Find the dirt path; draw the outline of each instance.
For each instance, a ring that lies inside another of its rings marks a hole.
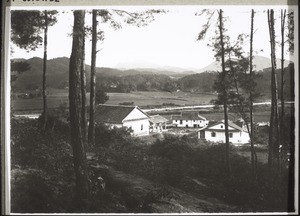
[[[204,196],[202,198],[196,197],[186,192],[174,187],[164,185],[160,185],[146,179],[119,171],[117,171],[110,167],[97,165],[92,167],[101,173],[101,175],[107,183],[107,190],[115,190],[119,191],[127,209],[131,212],[136,213],[138,212],[143,213],[192,213],[215,212],[234,212],[235,207],[226,204],[217,199]]]

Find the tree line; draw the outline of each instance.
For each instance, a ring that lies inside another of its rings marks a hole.
[[[251,10],[249,35],[250,39],[249,56],[246,55],[242,46],[247,35],[239,34],[236,40],[232,40],[227,33],[226,23],[223,10],[204,10],[196,15],[206,16],[208,21],[204,25],[202,31],[199,33],[198,40],[203,40],[206,34],[212,25],[212,17],[216,15],[216,23],[215,34],[211,40],[212,41],[210,45],[215,53],[215,58],[221,65],[222,70],[217,75],[216,81],[214,83],[214,88],[218,94],[218,98],[215,103],[223,106],[225,129],[225,144],[226,148],[225,155],[225,168],[229,177],[231,176],[230,147],[228,126],[228,110],[236,111],[242,117],[246,124],[248,132],[250,136],[251,155],[252,173],[253,181],[257,181],[257,158],[256,151],[253,140],[254,125],[253,120],[253,103],[259,98],[261,94],[256,87],[258,83],[258,78],[259,74],[253,69],[253,45],[255,45],[254,35],[255,17],[255,10]],[[269,82],[271,97],[271,109],[268,148],[268,161],[271,183],[273,186],[281,175],[282,163],[281,159],[286,152],[282,151],[284,147],[288,146],[290,153],[294,154],[294,143],[288,143],[282,138],[285,137],[285,129],[284,125],[287,120],[285,117],[285,96],[284,89],[286,85],[292,86],[294,83],[286,83],[284,76],[285,71],[284,64],[285,59],[284,54],[285,50],[284,47],[287,42],[289,46],[289,52],[293,53],[293,33],[294,29],[293,20],[293,11],[288,12],[285,10],[280,10],[280,17],[281,27],[280,31],[281,39],[280,45],[281,49],[281,66],[277,71],[276,58],[276,40],[274,10],[271,9],[267,11],[267,19],[271,52],[270,51],[271,62],[270,77]],[[292,174],[294,156],[295,155],[291,155],[291,163],[290,170]],[[279,71],[281,79],[278,82],[278,75]],[[279,110],[279,94],[280,96],[280,111]],[[293,174],[290,175],[291,180],[294,178]]]
[[[164,10],[148,10],[141,12],[129,12],[122,10],[111,9],[113,10],[92,10],[92,27],[85,26],[85,19],[86,11],[82,10],[75,10],[73,13],[74,17],[74,21],[72,37],[72,49],[69,66],[69,103],[71,142],[73,153],[73,158],[76,181],[76,191],[74,201],[79,211],[86,207],[89,194],[89,180],[86,153],[88,145],[93,145],[95,141],[95,121],[94,117],[96,93],[96,77],[95,73],[96,69],[96,58],[98,50],[97,45],[97,41],[104,40],[104,31],[98,29],[98,18],[101,18],[102,23],[108,23],[112,28],[117,29],[121,28],[121,23],[115,20],[116,16],[123,18],[123,22],[140,27],[145,26],[154,20],[154,15],[160,13],[164,13]],[[46,89],[47,53],[47,46],[48,28],[55,24],[57,11],[12,11],[11,17],[12,23],[11,39],[18,47],[33,51],[43,43],[44,47],[43,66],[43,77],[42,81],[43,91],[43,118],[40,132],[44,133],[46,129],[48,112],[47,104]],[[89,34],[92,38],[91,68],[90,83],[90,101],[89,126],[87,129],[86,102],[85,41]],[[43,30],[44,37],[39,36]]]

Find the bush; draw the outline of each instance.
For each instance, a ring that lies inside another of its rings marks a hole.
[[[19,169],[13,169],[11,175],[11,202],[12,212],[17,213],[34,213],[49,212],[53,211],[54,205],[54,194],[50,186],[45,182],[47,181],[45,175],[37,170],[27,169],[23,170]]]
[[[112,128],[100,123],[96,123],[95,126],[95,148],[102,147],[114,147],[112,146],[114,143],[118,143],[121,144],[126,143],[126,139],[130,138],[131,137],[130,132],[131,134],[131,130],[125,127],[123,128],[115,128],[117,127]]]
[[[56,120],[60,124],[56,124],[53,130],[41,132],[39,120],[25,119],[12,119],[11,132],[11,166],[15,177],[12,181],[12,191],[14,191],[11,202],[14,207],[13,211],[28,212],[61,212],[67,209],[73,193],[71,189],[74,185],[74,175],[72,151],[69,141],[69,135],[63,130],[68,126],[57,119]],[[27,202],[32,202],[28,207]],[[48,199],[43,196],[50,196]],[[33,201],[38,198],[38,201]]]
[[[143,138],[131,137],[128,131],[116,128],[111,130],[102,125],[98,125],[96,134],[98,139],[96,151],[99,158],[99,162],[113,166],[119,170],[144,177],[156,182],[181,188],[194,194],[201,193],[216,197],[232,204],[240,206],[244,209],[248,209],[258,211],[269,211],[271,210],[286,211],[287,207],[288,178],[287,169],[283,168],[282,173],[277,176],[274,181],[270,182],[274,177],[269,176],[268,167],[263,164],[258,163],[258,183],[253,179],[251,171],[251,165],[248,159],[239,155],[236,148],[230,145],[230,161],[232,172],[230,177],[226,171],[225,162],[225,156],[226,148],[225,144],[218,144],[207,142],[199,144],[198,140],[189,136],[177,136],[164,134],[164,138],[157,139],[151,146]],[[191,179],[199,179],[205,179],[208,183],[208,188],[202,188],[197,191],[199,186],[191,183]]]

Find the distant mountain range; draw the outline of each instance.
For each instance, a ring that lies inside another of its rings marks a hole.
[[[117,64],[114,68],[122,70],[136,69],[143,70],[148,70],[163,71],[167,71],[179,73],[183,73],[187,71],[192,71],[195,69],[193,68],[184,68],[171,66],[154,64],[146,61],[137,61],[139,60],[131,62]]]
[[[262,71],[263,70],[271,67],[271,61],[269,58],[261,56],[254,56],[253,59],[254,70],[258,71]],[[210,72],[213,71],[221,71],[221,63],[215,61],[207,66],[199,70],[197,70],[194,72],[200,73],[208,71]],[[281,64],[281,60],[280,59],[276,59],[276,64],[278,69],[279,68]],[[289,63],[292,63],[289,61],[285,60],[284,67],[287,67]]]
[[[208,65],[203,68],[184,68],[168,66],[163,66],[154,64],[147,62],[137,62],[123,63],[116,65],[116,68],[122,70],[127,70],[131,69],[142,71],[151,71],[155,73],[160,73],[164,72],[164,74],[169,75],[174,75],[175,73],[179,73],[188,74],[192,74],[206,72],[220,71],[221,69],[221,63],[216,61],[214,61]],[[253,60],[254,69],[258,71],[271,67],[271,59],[263,56],[255,56],[254,55]],[[281,64],[281,60],[277,58],[276,63],[278,68]],[[285,60],[285,62],[284,66],[287,67],[290,62],[290,61]]]

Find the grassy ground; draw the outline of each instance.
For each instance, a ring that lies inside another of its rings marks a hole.
[[[109,98],[110,98],[107,104],[118,104],[126,102],[135,102],[133,104],[141,107],[150,106],[159,106],[163,104],[173,104],[178,106],[191,105],[208,104],[211,100],[216,98],[216,95],[206,94],[196,94],[180,92],[173,92],[175,93],[156,91],[138,91],[140,92],[124,93],[108,93]],[[21,98],[13,99],[12,101],[14,109],[18,111],[23,110],[33,110],[42,109],[42,99],[40,96],[39,98],[25,99]],[[54,108],[59,106],[64,103],[68,103],[68,90],[49,89],[48,98],[47,96],[49,108]],[[89,92],[87,95],[87,104],[89,101]]]
[[[156,105],[169,104],[171,103],[175,105],[182,106],[205,104],[211,103],[209,102],[217,97],[215,95],[207,94],[197,94],[182,92],[177,92],[169,93],[171,92],[151,91],[147,92],[143,91],[139,92],[125,93],[109,93],[110,99],[108,103],[114,104],[118,104],[122,102],[134,102],[135,105],[141,106]]]

